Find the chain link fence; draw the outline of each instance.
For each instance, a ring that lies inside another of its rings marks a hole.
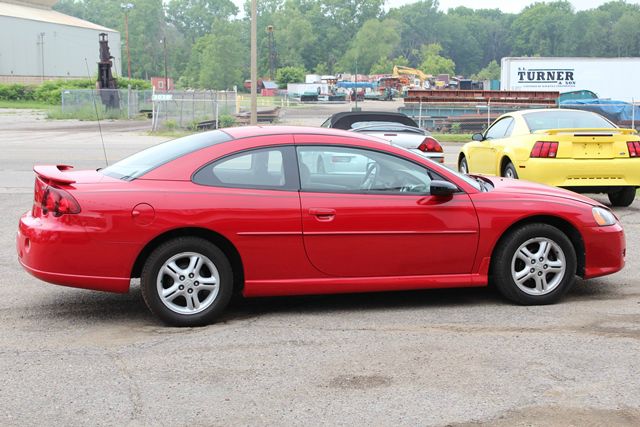
[[[96,111],[99,119],[111,118],[112,119],[131,119],[142,113],[148,112],[152,112],[152,90],[106,89],[95,90],[87,89],[79,89],[77,90],[63,90],[61,94],[61,112],[63,117],[82,119],[96,119]]]
[[[235,120],[234,115],[242,111],[236,91],[175,91],[168,93],[155,93],[151,90],[130,90],[124,89],[112,90],[106,89],[86,90],[64,90],[61,94],[61,117],[92,120],[98,119],[130,119],[144,115],[152,119],[151,124],[152,130],[181,128],[188,129],[218,128],[222,118],[229,117],[231,122]]]
[[[624,128],[631,128],[640,130],[640,103],[622,103],[608,102],[602,105],[576,102],[564,102],[559,105],[555,104],[547,105],[531,103],[523,103],[511,104],[503,102],[487,102],[480,101],[471,103],[467,102],[445,103],[407,102],[397,110],[413,118],[420,127],[439,132],[470,133],[483,131],[500,115],[510,112],[528,109],[551,108],[574,109],[590,111],[597,113],[605,117],[618,126]]]
[[[236,91],[175,91],[170,93],[157,93],[153,95],[152,118],[152,130],[180,128],[185,129],[203,129],[216,128],[231,124],[235,120],[234,116],[239,110],[238,97]]]

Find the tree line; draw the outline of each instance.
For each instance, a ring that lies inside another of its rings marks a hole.
[[[270,60],[280,72],[281,80],[303,73],[331,74],[342,72],[368,74],[390,73],[394,64],[419,68],[427,74],[447,73],[480,78],[499,78],[499,60],[506,56],[575,56],[600,57],[640,56],[640,6],[620,0],[608,2],[595,9],[576,12],[567,0],[534,3],[517,14],[504,13],[497,9],[473,9],[462,7],[441,11],[437,0],[424,0],[388,10],[384,10],[384,0],[259,0],[258,4],[258,52],[259,76],[270,77]],[[164,56],[166,52],[169,75],[182,87],[225,89],[240,85],[249,76],[250,2],[245,2],[243,15],[230,0],[130,0],[133,7],[128,10],[129,39],[133,78],[164,76]],[[122,42],[122,63],[115,66],[126,73],[124,13],[120,0],[62,0],[53,7],[58,11],[120,31]],[[267,27],[272,29],[271,39]]]

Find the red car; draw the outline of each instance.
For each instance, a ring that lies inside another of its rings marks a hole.
[[[490,276],[504,296],[520,304],[545,304],[557,301],[571,286],[577,274],[587,279],[616,272],[624,267],[625,241],[622,227],[610,209],[589,198],[568,191],[517,180],[464,176],[411,152],[353,132],[318,128],[276,127],[244,127],[202,133],[159,144],[101,170],[75,171],[69,166],[37,166],[33,208],[20,219],[17,241],[19,260],[28,272],[43,280],[62,285],[114,292],[128,292],[132,278],[140,278],[142,295],[150,310],[168,324],[183,326],[209,324],[221,314],[234,292],[241,292],[245,297],[380,291],[475,286],[486,286]],[[327,158],[354,158],[353,168],[319,172],[304,161],[308,153],[325,153]]]

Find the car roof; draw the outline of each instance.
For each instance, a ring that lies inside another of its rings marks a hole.
[[[356,122],[390,121],[400,123],[409,126],[418,127],[415,121],[403,113],[374,111],[361,111],[359,112],[343,112],[334,114],[330,118],[330,127],[333,128],[346,130],[351,129],[352,124]]]
[[[515,111],[504,114],[514,116],[522,116],[535,113],[544,112],[562,112],[560,113],[569,112],[595,113],[594,112],[586,110],[575,109],[563,108],[540,108],[536,109],[531,109]]]
[[[220,129],[235,139],[260,136],[275,135],[299,135],[303,134],[310,135],[340,136],[341,137],[356,138],[381,143],[381,139],[363,134],[356,134],[344,130],[318,127],[300,126],[259,125],[257,126],[246,126]]]

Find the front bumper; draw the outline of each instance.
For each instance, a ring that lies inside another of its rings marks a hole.
[[[624,232],[620,224],[617,223],[611,226],[599,227],[589,227],[583,231],[583,236],[585,247],[585,266],[583,278],[587,279],[614,273],[621,270],[625,266],[626,244]]]

